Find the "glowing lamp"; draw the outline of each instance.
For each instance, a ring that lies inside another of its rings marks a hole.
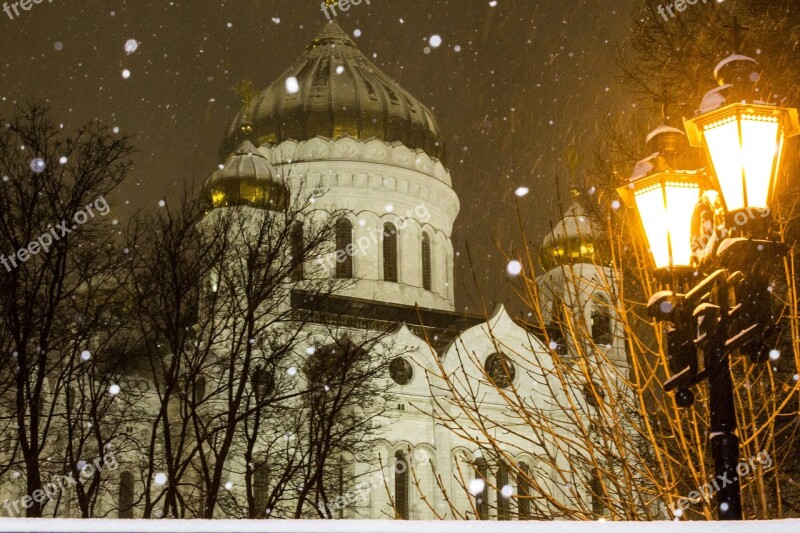
[[[691,146],[705,147],[717,185],[728,213],[733,213],[747,208],[765,209],[770,206],[779,173],[785,140],[800,133],[800,122],[797,109],[784,108],[765,104],[735,103],[701,115],[684,122]]]
[[[644,231],[649,248],[651,259],[656,269],[683,269],[692,267],[692,220],[695,207],[706,184],[705,176],[696,173],[686,172],[664,171],[634,180],[629,185],[619,188],[618,192],[628,207],[635,209]]]

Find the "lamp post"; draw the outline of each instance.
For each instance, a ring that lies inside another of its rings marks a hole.
[[[673,325],[666,333],[671,377],[664,385],[666,391],[676,391],[676,404],[688,408],[695,400],[690,388],[708,378],[712,453],[714,457],[719,520],[740,520],[742,516],[740,486],[736,468],[739,462],[739,443],[729,359],[734,352],[745,354],[754,362],[762,362],[778,332],[772,319],[768,276],[771,263],[785,254],[785,244],[769,241],[769,218],[786,139],[800,133],[798,111],[762,103],[750,104],[740,97],[751,93],[758,76],[749,71],[756,61],[736,54],[720,63],[715,72],[722,88],[710,92],[704,100],[704,113],[684,122],[691,145],[704,148],[710,165],[708,182],[702,172],[679,172],[665,162],[676,159],[674,145],[667,134],[676,137],[675,128],[662,128],[650,135],[661,140],[657,157],[651,156],[648,172],[635,172],[630,184],[617,190],[628,206],[635,209],[647,239],[651,261],[660,280],[671,280],[671,287],[652,296],[647,306],[650,317]],[[717,242],[715,208],[697,201],[710,186],[716,188],[726,213],[721,242]],[[711,216],[710,246],[697,242],[706,230],[700,228],[702,209]],[[723,88],[737,103],[717,107],[705,105],[718,100]],[[698,267],[711,273],[690,288]],[[737,88],[723,82],[729,75],[741,84]],[[698,371],[698,350],[702,352],[705,367]],[[647,168],[648,159],[636,166]]]

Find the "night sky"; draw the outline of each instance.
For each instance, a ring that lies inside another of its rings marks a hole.
[[[457,309],[482,313],[477,297],[482,294],[489,308],[512,297],[503,256],[496,245],[506,249],[520,240],[514,208],[516,187],[529,187],[532,193],[520,200],[527,238],[537,245],[559,212],[555,176],[559,176],[562,199],[571,183],[583,184],[582,171],[592,160],[602,116],[629,108],[615,83],[614,54],[629,29],[632,0],[597,2],[593,0],[372,0],[353,7],[337,19],[355,42],[380,68],[434,111],[445,138],[453,182],[462,204],[455,230]],[[232,87],[249,77],[260,90],[285,71],[326,22],[318,0],[79,0],[45,0],[11,20],[0,11],[0,49],[4,55],[0,72],[0,107],[5,115],[16,101],[47,99],[56,119],[69,129],[96,118],[136,138],[135,171],[114,197],[114,215],[122,220],[136,208],[156,209],[159,198],[178,199],[185,185],[198,186],[216,167],[223,135],[240,106]],[[441,35],[442,45],[425,53],[431,35]],[[134,54],[125,53],[125,43],[132,38],[140,43]],[[564,163],[570,153],[578,154],[577,168]],[[473,265],[467,258],[468,243]]]

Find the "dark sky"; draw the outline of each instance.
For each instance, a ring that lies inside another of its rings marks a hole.
[[[505,272],[506,260],[497,248],[519,240],[513,190],[526,185],[532,192],[520,201],[528,240],[537,244],[559,212],[555,176],[560,176],[562,195],[573,180],[564,156],[574,150],[578,156],[577,176],[595,152],[598,121],[608,112],[618,112],[623,107],[612,61],[617,47],[629,31],[631,0],[370,0],[337,17],[345,32],[361,31],[355,42],[367,55],[377,54],[376,64],[434,111],[445,137],[454,186],[462,202],[455,233],[458,309],[481,313],[476,296],[482,293],[488,306],[508,299],[511,292]],[[32,98],[49,100],[56,120],[71,128],[95,118],[134,136],[138,150],[135,172],[114,198],[116,215],[123,219],[132,208],[154,208],[161,197],[176,198],[187,181],[199,183],[217,166],[222,138],[240,103],[232,88],[247,77],[262,89],[287,68],[326,22],[317,0],[45,0],[12,20],[0,11],[0,100],[4,115],[14,102]],[[440,34],[443,44],[426,55],[427,37]],[[128,55],[123,47],[129,38],[139,41],[138,51]],[[465,242],[469,244],[473,265],[467,259]],[[123,80],[124,68],[132,74]]]

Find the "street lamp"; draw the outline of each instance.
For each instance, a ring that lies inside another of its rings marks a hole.
[[[728,213],[732,215],[741,210],[752,209],[767,210],[771,204],[786,139],[800,133],[800,123],[797,110],[764,104],[735,103],[688,120],[685,124],[691,146],[705,147],[717,185],[722,196]]]
[[[754,362],[760,362],[780,331],[772,315],[768,286],[771,264],[786,254],[784,243],[760,240],[769,235],[769,217],[760,224],[747,224],[753,217],[752,209],[769,213],[779,175],[785,140],[800,133],[799,111],[763,103],[748,103],[740,96],[757,94],[754,85],[760,76],[750,71],[756,62],[750,58],[734,55],[720,63],[715,72],[721,87],[706,94],[702,114],[685,122],[690,145],[704,148],[711,166],[711,173],[727,213],[723,235],[730,235],[737,225],[745,229],[717,244],[715,238],[703,251],[703,267],[713,271],[691,288],[692,275],[677,276],[679,283],[652,296],[648,304],[648,314],[656,320],[673,324],[667,334],[671,378],[663,385],[666,391],[676,390],[676,404],[686,408],[694,402],[690,388],[704,379],[708,379],[711,443],[716,479],[722,481],[717,493],[718,517],[722,520],[742,520],[740,485],[736,469],[739,459],[739,444],[730,361],[733,353],[745,354]],[[702,210],[697,200],[704,186],[698,173],[677,171],[655,165],[650,173],[635,172],[633,182],[618,191],[636,211],[643,227],[657,271],[695,266],[700,258],[691,256],[692,236]],[[724,106],[723,92],[736,102]],[[710,231],[716,235],[716,220],[712,214]],[[688,215],[691,203],[699,206],[695,215]],[[701,371],[697,360],[699,351],[703,356],[704,364]],[[737,86],[724,81],[729,75],[736,81]]]
[[[628,207],[636,211],[647,241],[650,258],[657,271],[679,273],[693,268],[692,229],[694,210],[707,183],[706,177],[698,172],[672,169],[681,144],[685,144],[685,135],[680,130],[662,126],[650,134],[647,144],[657,150],[657,154],[639,162],[628,185],[618,188],[618,193]]]

